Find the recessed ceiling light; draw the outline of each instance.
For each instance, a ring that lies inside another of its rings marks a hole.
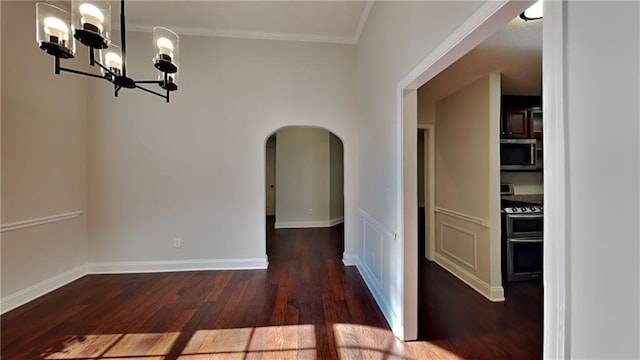
[[[539,0],[527,9],[522,13],[520,14],[520,18],[521,18],[526,21],[531,20],[535,20],[542,19],[543,15],[543,5],[542,0]]]

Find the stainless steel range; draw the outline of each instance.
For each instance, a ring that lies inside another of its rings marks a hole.
[[[507,281],[518,281],[536,279],[541,278],[542,272],[543,226],[543,206],[536,204],[506,200],[502,200],[502,207],[504,215],[502,219],[503,243],[503,270],[507,275]]]
[[[527,203],[519,202],[514,202],[520,204],[518,205],[504,208],[505,213],[516,214],[523,214],[523,213],[527,214],[531,213],[535,214],[538,213],[543,214],[543,206],[541,205]]]

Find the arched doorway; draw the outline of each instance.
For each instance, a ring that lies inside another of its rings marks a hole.
[[[342,260],[344,249],[344,153],[342,139],[324,128],[312,127],[291,126],[278,129],[265,140],[265,202],[267,257],[273,249],[272,241],[278,230],[313,229],[325,229],[329,231],[327,235],[335,245],[331,251],[338,251]]]

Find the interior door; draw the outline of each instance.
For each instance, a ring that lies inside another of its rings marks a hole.
[[[275,216],[275,171],[276,153],[275,148],[267,148],[266,151],[266,192],[266,216]]]

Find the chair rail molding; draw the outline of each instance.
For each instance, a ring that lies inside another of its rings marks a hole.
[[[0,232],[5,232],[36,226],[50,223],[72,219],[80,216],[84,211],[74,211],[67,213],[59,214],[38,218],[4,224],[0,225]]]
[[[483,219],[479,218],[466,214],[452,210],[436,206],[435,208],[435,212],[453,217],[462,220],[469,222],[488,228],[489,224],[488,220]]]

